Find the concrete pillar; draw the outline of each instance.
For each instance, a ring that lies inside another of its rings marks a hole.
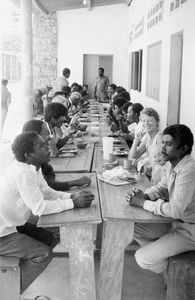
[[[20,0],[21,15],[22,37],[22,72],[23,92],[23,96],[21,100],[21,104],[23,107],[23,112],[21,118],[23,119],[23,123],[28,120],[32,119],[33,113],[33,108],[32,103],[33,99],[32,94],[33,96],[33,54],[32,56],[33,51],[33,47],[32,24],[32,0]]]

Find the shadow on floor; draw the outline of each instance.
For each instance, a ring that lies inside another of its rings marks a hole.
[[[136,263],[134,257],[134,253],[129,251],[125,255],[124,273],[123,277],[122,300],[165,300],[165,290],[162,282],[160,276],[146,270],[142,270]],[[69,257],[55,257],[45,271],[37,278],[25,292],[22,296],[22,300],[32,300],[38,295],[45,295],[49,297],[53,300],[73,300],[70,294],[69,266]],[[95,259],[96,283],[99,275],[99,270],[100,260],[96,256]]]

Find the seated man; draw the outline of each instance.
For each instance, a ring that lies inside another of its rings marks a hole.
[[[72,194],[64,192],[58,192],[50,188],[44,179],[40,170],[42,164],[47,163],[50,159],[50,153],[48,148],[41,136],[34,132],[28,132],[20,134],[16,137],[12,145],[12,149],[16,160],[9,166],[0,182],[0,255],[16,257],[21,259],[20,265],[21,271],[21,294],[46,267],[52,259],[52,250],[59,241],[54,238],[52,233],[43,228],[38,228],[33,224],[27,222],[31,212],[35,215],[41,216],[41,215],[57,213],[68,209],[89,207],[94,199],[94,195],[88,191],[82,191],[78,193]]]
[[[51,165],[47,163],[41,164],[41,168],[44,178],[47,182],[50,187],[56,190],[63,191],[65,191],[74,186],[77,186],[88,185],[91,183],[91,179],[87,176],[83,176],[75,180],[63,181],[63,182],[55,180],[55,174],[53,169]],[[40,120],[32,120],[27,122],[26,122],[23,127],[22,132],[26,132],[33,131],[37,132],[44,140],[46,144],[48,144],[50,139],[50,134],[49,129],[46,123]]]
[[[168,257],[184,252],[195,250],[195,162],[190,155],[192,150],[193,142],[193,136],[188,126],[177,124],[167,127],[163,132],[163,136],[162,155],[167,162],[164,169],[164,173],[161,182],[148,189],[143,193],[141,190],[134,188],[126,195],[126,200],[129,201],[130,205],[140,207],[153,213],[159,215],[172,218],[174,221],[173,223],[153,224],[135,224],[134,238],[142,247],[136,252],[135,257],[137,262],[142,268],[151,270],[156,273],[161,273],[167,269],[168,261]]]
[[[68,121],[68,111],[66,107],[62,104],[53,102],[55,103],[51,103],[46,107],[45,111],[44,116],[45,121],[48,123],[52,136],[50,143],[51,155],[53,156],[57,156],[58,152],[59,149],[65,145],[68,140],[72,135],[74,133],[78,130],[77,129],[71,122],[70,124],[67,135],[63,136],[63,133],[61,129],[62,125]]]

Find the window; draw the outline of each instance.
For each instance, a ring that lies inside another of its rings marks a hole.
[[[141,87],[142,73],[142,50],[140,50],[131,53],[131,89],[141,91]]]
[[[146,96],[148,96],[156,100],[159,100],[160,82],[160,78],[161,58],[161,42],[159,42],[148,46],[147,61],[147,67],[146,86]]]
[[[2,70],[3,72],[2,77],[7,79],[10,80],[17,80],[21,79],[22,75],[21,72],[21,59],[19,56],[15,55],[6,54],[2,54]]]

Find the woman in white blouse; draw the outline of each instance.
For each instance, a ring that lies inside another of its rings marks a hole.
[[[141,112],[140,119],[142,126],[142,131],[138,131],[135,136],[132,146],[129,153],[129,159],[138,159],[144,154],[146,155],[141,159],[139,163],[144,169],[149,178],[151,176],[151,180],[154,184],[160,181],[162,173],[162,166],[164,163],[161,157],[162,139],[162,134],[159,129],[159,124],[160,120],[159,115],[155,109],[151,108],[146,108]]]

